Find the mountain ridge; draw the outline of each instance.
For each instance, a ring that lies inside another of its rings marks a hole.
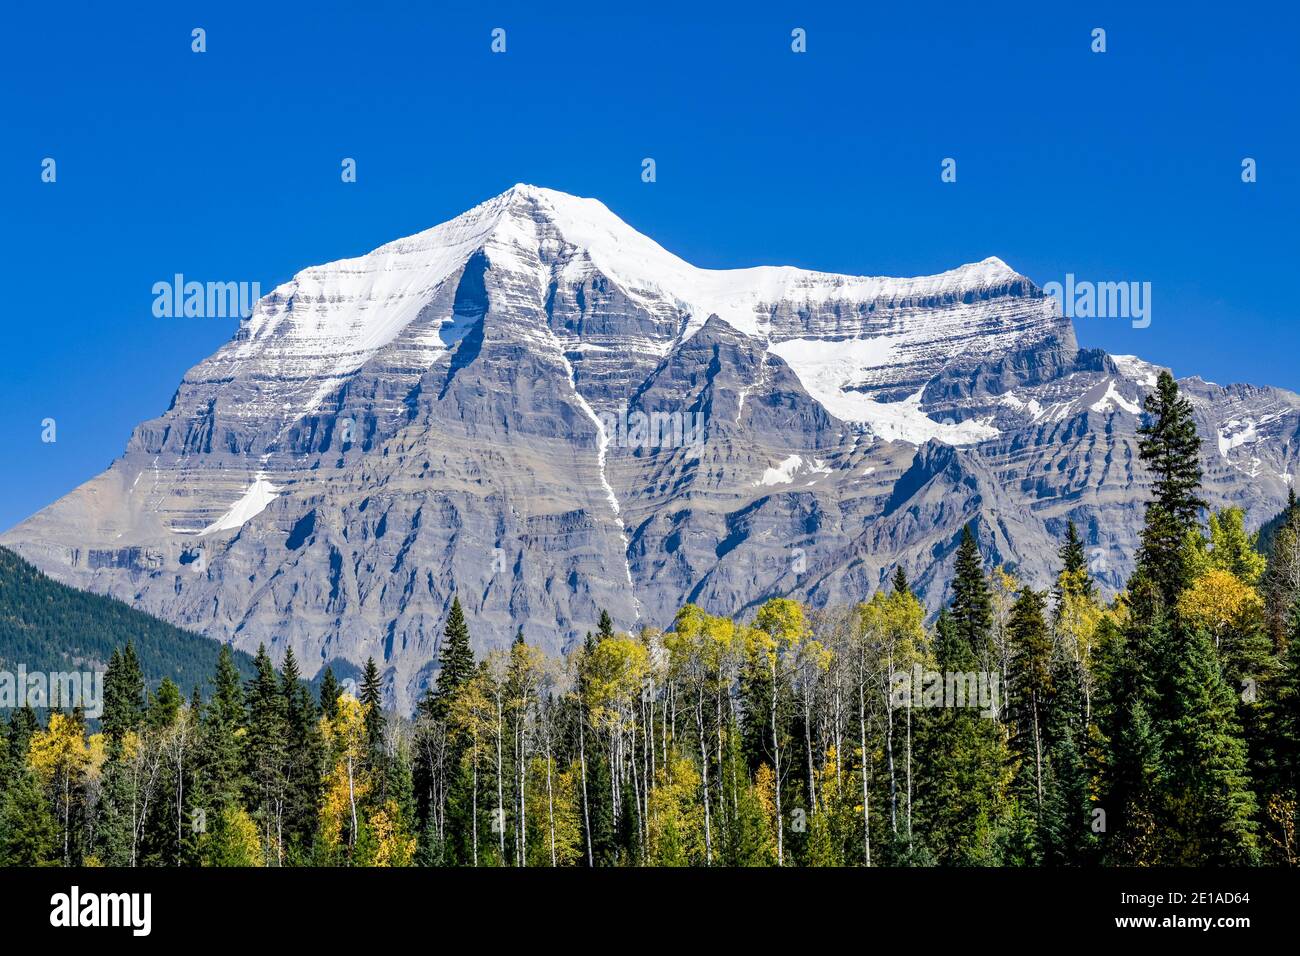
[[[994,257],[927,278],[850,277],[784,267],[700,271],[633,230],[600,203],[521,184],[447,222],[357,257],[305,269],[263,298],[231,341],[187,372],[167,412],[136,427],[125,453],[105,472],[0,537],[59,580],[124,598],[155,614],[246,648],[293,646],[307,673],[333,659],[384,661],[389,699],[406,707],[431,680],[444,613],[456,593],[476,623],[481,647],[508,642],[518,628],[553,651],[579,639],[606,607],[623,626],[666,626],[686,599],[726,614],[778,593],[824,603],[862,599],[902,565],[932,606],[942,599],[955,535],[972,522],[988,554],[1047,584],[1057,539],[1070,519],[1084,529],[1102,585],[1118,587],[1135,544],[1147,482],[1135,455],[1141,402],[1158,366],[1078,346],[1072,325],[1034,283]],[[1183,380],[1206,438],[1207,498],[1250,508],[1255,524],[1279,510],[1297,463],[1300,397],[1282,389]],[[703,425],[666,442],[610,426],[635,416]]]

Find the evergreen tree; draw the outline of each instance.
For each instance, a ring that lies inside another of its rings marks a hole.
[[[1157,777],[1162,759],[1162,739],[1158,724],[1160,699],[1156,649],[1168,644],[1168,617],[1157,604],[1153,623],[1131,620],[1123,631],[1107,626],[1098,649],[1098,671],[1106,676],[1101,685],[1096,716],[1102,740],[1100,777],[1102,785],[1098,806],[1104,816],[1098,818],[1106,862],[1124,865],[1147,865],[1159,862],[1160,852],[1157,842],[1159,819]]]
[[[950,706],[957,701],[948,700],[941,706],[923,709],[916,721],[920,756],[916,798],[917,805],[915,829],[926,837],[941,863],[960,865],[997,865],[1011,807],[1008,798],[1009,756],[1001,724],[988,713],[969,706]],[[969,556],[963,562],[967,580],[964,585],[963,618],[960,622],[954,611],[942,611],[936,624],[936,662],[944,684],[958,676],[981,671],[979,648],[988,644],[987,623],[981,624],[981,602],[971,571]],[[978,553],[973,567],[978,574]],[[985,669],[985,680],[994,676]]]
[[[386,719],[383,708],[382,688],[378,669],[373,657],[369,657],[365,666],[359,700],[365,709],[365,720],[367,743],[368,762],[372,771],[378,775],[383,773]]]
[[[327,666],[323,674],[319,690],[319,703],[322,716],[331,721],[336,720],[338,713],[338,705],[341,694],[341,689],[335,677],[331,667]]]
[[[1177,865],[1241,865],[1254,862],[1257,852],[1256,826],[1253,819],[1257,804],[1247,774],[1247,753],[1238,728],[1235,696],[1222,679],[1212,640],[1200,629],[1182,635],[1171,681],[1171,717],[1165,740],[1161,775],[1169,811],[1168,824],[1161,829],[1169,848],[1165,861]]]
[[[1015,784],[1017,792],[1032,816],[1035,842],[1040,848],[1044,841],[1041,831],[1045,815],[1045,802],[1051,779],[1050,745],[1046,739],[1048,713],[1053,692],[1053,643],[1045,617],[1045,602],[1041,594],[1024,587],[1012,608],[1008,629],[1011,651],[1008,695],[1009,714],[1012,728],[1011,749],[1018,766]]]
[[[450,700],[474,675],[476,668],[473,652],[470,645],[470,635],[458,597],[454,597],[444,630],[444,636],[440,648],[439,669],[436,688],[431,695],[428,707],[429,715],[445,721]]]
[[[951,625],[955,630],[955,635],[974,656],[974,660],[987,668],[992,662],[992,600],[980,553],[970,526],[966,525],[963,529],[955,561],[951,615]]]
[[[325,754],[325,743],[320,730],[318,708],[307,685],[302,679],[293,651],[290,647],[286,651],[282,667],[281,688],[287,729],[286,768],[286,794],[284,816],[286,851],[292,861],[304,859],[314,840],[319,815],[318,808]],[[337,687],[332,701],[337,705]]]
[[[1044,719],[1044,736],[1047,742],[1047,753],[1043,803],[1039,827],[1041,862],[1050,866],[1083,865],[1093,858],[1095,840],[1091,828],[1093,806],[1087,759],[1089,725],[1084,717],[1083,669],[1079,662],[1063,654],[1057,654],[1052,662],[1051,691]]]
[[[171,726],[175,721],[180,710],[182,702],[180,689],[168,676],[161,681],[157,691],[150,695],[149,702],[144,721],[147,726],[155,731]]]
[[[911,588],[905,571],[901,565],[896,566],[891,582],[892,592],[896,595],[911,595]]]
[[[245,787],[244,741],[246,713],[242,684],[229,647],[223,644],[218,660],[213,693],[203,714],[200,763],[205,795],[211,803],[203,808],[208,822],[234,819],[225,814],[228,809],[237,806]]]
[[[1094,583],[1089,573],[1084,545],[1074,522],[1070,519],[1067,523],[1066,537],[1058,553],[1061,564],[1061,571],[1055,591],[1056,605],[1059,612],[1063,597],[1063,590],[1067,581],[1086,597],[1091,597],[1094,592]]]
[[[45,792],[31,770],[23,762],[14,778],[9,781],[4,801],[0,808],[0,866],[38,866],[57,865],[61,856],[56,822]]]
[[[1191,404],[1179,395],[1176,383],[1167,370],[1161,370],[1155,392],[1145,398],[1144,407],[1147,417],[1140,429],[1139,455],[1153,478],[1152,497],[1147,506],[1139,553],[1137,575],[1151,581],[1155,592],[1170,608],[1176,603],[1178,595],[1189,583],[1188,541],[1197,531],[1199,515],[1205,504],[1199,496],[1201,473],[1199,454],[1200,446]]]
[[[615,636],[615,632],[612,619],[607,610],[602,609],[599,616],[598,622],[597,637],[598,641],[610,639]]]
[[[104,697],[101,727],[107,741],[111,757],[113,749],[119,746],[126,734],[138,729],[144,716],[145,696],[144,682],[138,659],[132,643],[128,642],[122,651],[114,650],[104,674]]]
[[[245,776],[247,783],[247,806],[252,809],[252,816],[260,831],[260,844],[267,855],[265,862],[271,864],[282,862],[283,838],[283,816],[287,786],[287,757],[288,731],[286,707],[281,684],[265,646],[261,645],[255,658],[256,674],[249,684],[247,694],[247,728],[244,740]]]

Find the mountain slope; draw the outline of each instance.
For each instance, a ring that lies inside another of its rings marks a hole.
[[[637,233],[597,202],[521,184],[442,225],[360,256],[305,270],[261,300],[230,343],[186,373],[169,410],[135,429],[124,455],[100,475],[0,538],[60,581],[119,597],[158,616],[248,649],[292,646],[308,672],[332,660],[383,660],[390,699],[408,708],[431,679],[441,627],[453,592],[467,605],[479,647],[503,645],[522,626],[528,639],[558,651],[592,627],[602,606],[623,626],[664,625],[687,599],[730,613],[777,593],[823,602],[861,600],[901,563],[933,606],[940,601],[960,527],[972,522],[988,552],[1046,585],[1067,518],[1084,528],[1099,578],[1117,586],[1135,545],[1147,483],[1136,457],[1137,412],[1156,368],[1136,358],[1078,349],[1072,327],[1036,285],[994,257],[935,276],[904,279],[842,276],[783,267],[699,270]],[[1186,382],[1206,441],[1207,492],[1213,502],[1245,505],[1257,521],[1278,510],[1296,463],[1300,397],[1280,390]]]
[[[205,637],[177,628],[112,599],[80,591],[54,581],[6,548],[0,548],[0,669],[14,671],[21,665],[28,673],[74,671],[105,667],[114,650],[133,642],[147,686],[154,687],[165,677],[170,677],[187,696],[196,685],[205,693],[205,684],[214,670],[219,646]],[[254,674],[253,659],[238,650],[234,655],[236,665],[246,678]]]

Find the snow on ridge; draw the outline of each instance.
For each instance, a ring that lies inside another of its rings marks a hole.
[[[519,184],[442,224],[380,246],[366,254],[306,268],[258,302],[236,347],[236,358],[252,357],[272,342],[292,354],[331,352],[347,358],[334,374],[344,374],[359,366],[366,356],[392,341],[418,314],[444,281],[456,273],[476,250],[490,245],[492,269],[524,269],[514,251],[541,242],[532,214],[538,210],[590,263],[636,298],[673,302],[691,316],[688,337],[714,313],[742,332],[759,335],[759,306],[786,300],[804,303],[936,295],[999,284],[1022,277],[995,256],[934,275],[908,278],[849,276],[776,265],[714,271],[693,266],[626,224],[599,201],[525,184]],[[565,275],[575,268],[581,270],[581,260],[576,258]]]
[[[258,302],[238,337],[212,358],[211,380],[224,380],[246,366],[260,373],[283,367],[286,380],[302,384],[286,387],[285,416],[311,413],[376,353],[403,335],[403,346],[426,352],[429,363],[456,344],[441,326],[407,330],[446,282],[454,280],[471,256],[483,250],[493,271],[528,276],[542,290],[554,279],[548,264],[560,250],[571,255],[559,274],[562,281],[576,282],[597,270],[650,310],[674,309],[687,319],[679,337],[645,346],[663,354],[694,334],[714,314],[742,333],[767,338],[772,305],[785,301],[796,307],[923,298],[996,286],[1023,278],[995,256],[932,276],[901,278],[838,275],[779,265],[712,271],[693,266],[625,223],[599,201],[521,183],[442,224],[385,244],[364,255],[305,268]],[[877,412],[867,400],[842,390],[863,369],[888,364],[895,348],[886,340],[865,339],[832,347],[855,357],[857,371],[838,361],[839,383],[822,389],[816,398],[846,420],[880,422],[885,433],[970,442],[996,434],[996,430],[937,425],[920,413]],[[816,346],[787,345],[797,375],[828,376]],[[919,327],[899,331],[906,341],[937,333]],[[971,306],[962,306],[949,317],[955,324]],[[836,394],[837,412],[822,398]]]
[[[1090,409],[1095,412],[1102,413],[1109,411],[1116,406],[1123,409],[1131,414],[1138,414],[1141,409],[1139,404],[1125,397],[1117,390],[1114,378],[1108,380],[1106,392],[1099,400],[1090,405]]]
[[[1000,431],[988,423],[970,420],[961,423],[933,421],[920,407],[923,388],[900,402],[878,402],[849,387],[864,370],[890,364],[897,356],[897,342],[883,336],[840,341],[823,339],[790,339],[770,344],[769,351],[786,361],[810,396],[840,420],[868,425],[876,436],[888,441],[900,440],[919,445],[932,438],[954,445],[974,444],[997,436]]]
[[[1148,388],[1154,388],[1157,382],[1159,372],[1163,370],[1161,366],[1145,361],[1134,355],[1110,355],[1111,358],[1122,375],[1126,378]]]

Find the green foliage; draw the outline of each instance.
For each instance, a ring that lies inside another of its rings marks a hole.
[[[122,654],[129,643],[145,687],[156,688],[165,676],[186,691],[205,683],[215,664],[219,646],[210,639],[175,627],[130,607],[121,601],[78,590],[53,581],[10,550],[0,547],[0,666],[13,670],[20,663],[30,672],[82,671],[109,664],[115,651]],[[241,674],[250,677],[254,670],[251,656],[235,651],[234,661]],[[139,706],[144,704],[142,687]]]

